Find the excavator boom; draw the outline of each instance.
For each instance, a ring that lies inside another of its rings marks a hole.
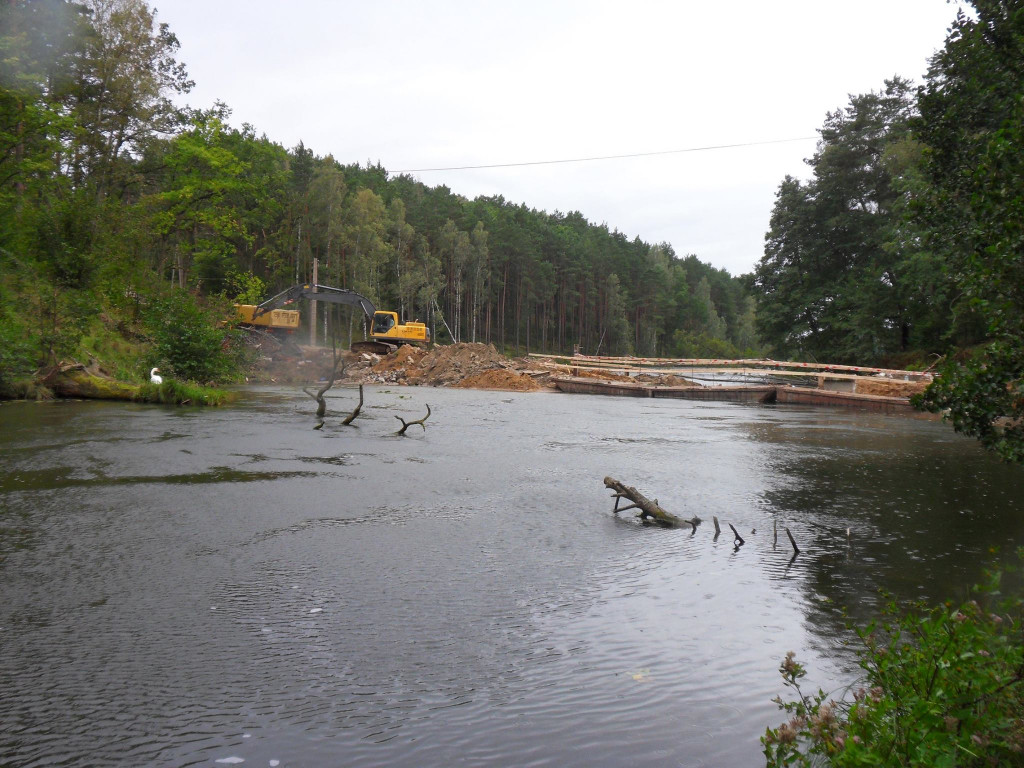
[[[372,321],[376,310],[372,302],[364,296],[348,289],[338,288],[322,285],[313,285],[305,284],[293,286],[257,305],[253,315],[254,319],[265,313],[301,299],[306,299],[330,303],[357,306],[361,308],[368,320]]]
[[[397,313],[389,311],[377,311],[370,300],[352,290],[322,285],[301,284],[293,286],[255,306],[239,307],[239,312],[251,310],[251,315],[244,317],[245,322],[252,322],[269,312],[302,299],[328,303],[356,306],[363,311],[370,325],[370,341],[354,342],[352,350],[386,354],[404,343],[425,344],[430,342],[430,335],[426,325],[417,321],[401,324]],[[294,324],[298,324],[297,314]]]

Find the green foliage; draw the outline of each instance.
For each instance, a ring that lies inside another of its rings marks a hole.
[[[199,382],[231,380],[238,377],[241,363],[241,345],[237,343],[236,332],[223,324],[229,313],[201,307],[192,295],[182,291],[172,291],[168,296],[152,301],[147,308],[144,318],[144,325],[153,342],[153,359],[159,362],[159,366],[178,378]]]
[[[822,691],[810,696],[801,690],[800,681],[807,672],[789,653],[779,669],[785,684],[797,694],[795,700],[777,702],[792,718],[777,728],[767,730],[762,742],[768,766],[831,766],[874,768],[905,766],[1024,766],[1024,645],[1021,598],[1000,597],[1001,574],[995,573],[976,593],[975,598],[955,608],[948,605],[931,608],[917,602],[904,611],[891,601],[881,619],[856,632],[860,640],[859,663],[866,676],[851,700],[836,701]]]
[[[673,334],[671,352],[671,357],[694,359],[738,359],[748,355],[734,344],[724,339],[704,333],[696,333],[677,329]]]
[[[231,272],[227,276],[225,295],[235,303],[255,305],[261,303],[266,297],[266,283],[253,273]]]
[[[962,315],[974,315],[984,326],[988,343],[968,355],[952,355],[919,404],[932,410],[948,410],[948,418],[959,432],[978,437],[984,445],[1009,461],[1024,461],[1024,255],[1024,69],[1024,9],[1019,2],[975,1],[976,18],[960,12],[950,29],[944,48],[934,56],[926,85],[920,96],[921,116],[913,125],[926,148],[924,172],[916,213],[932,248],[943,258],[954,278],[959,297],[954,307]]]
[[[1024,463],[1024,349],[1021,345],[998,340],[980,349],[946,361],[938,370],[938,376],[923,394],[913,398],[917,407],[934,412],[942,412],[958,433],[978,438],[984,447],[994,452],[1006,461]]]
[[[759,300],[757,325],[778,355],[854,363],[874,363],[886,355],[937,344],[948,326],[948,308],[941,304],[949,285],[941,265],[921,250],[916,228],[904,224],[905,204],[919,176],[920,149],[907,130],[915,106],[910,83],[898,78],[887,82],[882,92],[853,96],[847,109],[829,114],[821,131],[822,141],[811,161],[815,177],[806,184],[788,176],[780,185],[763,256],[753,277]]]
[[[0,377],[62,358],[93,357],[122,374],[133,369],[130,355],[147,357],[177,376],[202,380],[230,378],[239,363],[233,345],[225,342],[220,313],[198,309],[219,295],[250,304],[295,283],[310,282],[314,258],[319,262],[319,282],[359,291],[403,319],[427,322],[433,337],[490,342],[513,353],[580,349],[615,354],[667,354],[677,330],[745,348],[756,343],[745,283],[690,256],[679,258],[667,243],[652,245],[586,220],[580,212],[549,213],[494,197],[467,200],[443,186],[429,188],[407,176],[391,177],[381,165],[344,165],[301,144],[289,151],[246,126],[232,128],[223,103],[206,110],[178,109],[173,101],[193,86],[177,57],[178,41],[145,0],[15,0],[0,4],[0,251],[3,283],[0,304],[8,344],[0,361]],[[321,305],[322,320],[349,326],[350,341],[360,333],[361,317]],[[183,295],[163,297],[171,284]]]
[[[0,395],[9,392],[14,381],[30,373],[34,366],[34,357],[31,333],[24,323],[5,307],[0,306]]]

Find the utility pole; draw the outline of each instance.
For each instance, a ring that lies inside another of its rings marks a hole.
[[[316,346],[317,306],[317,302],[312,299],[311,304],[310,333],[310,346]],[[312,265],[312,290],[316,293],[318,282],[318,258],[314,257]]]

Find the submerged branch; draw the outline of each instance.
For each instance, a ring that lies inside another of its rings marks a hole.
[[[408,427],[416,424],[420,425],[425,432],[425,423],[424,423],[431,414],[429,403],[426,405],[427,413],[423,418],[415,421],[407,422],[399,416],[395,415],[395,418],[401,422],[403,426],[397,433],[399,435],[403,435],[406,431]]]

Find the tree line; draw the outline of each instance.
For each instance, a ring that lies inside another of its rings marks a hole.
[[[945,413],[959,431],[975,436],[1006,459],[1024,461],[1024,141],[1024,4],[1018,0],[974,0],[972,13],[960,10],[950,27],[944,47],[933,56],[921,87],[895,77],[876,92],[852,96],[847,107],[827,115],[815,154],[808,161],[813,173],[806,182],[788,176],[779,186],[763,256],[750,280],[757,297],[757,327],[762,339],[782,356],[833,362],[919,364],[941,360],[938,377],[919,404]]]
[[[467,198],[375,165],[345,164],[301,144],[288,150],[248,125],[231,126],[229,107],[219,103],[208,109],[181,108],[174,103],[194,86],[178,57],[178,40],[144,0],[14,0],[0,6],[3,57],[0,61],[0,335],[0,377],[78,353],[103,320],[129,338],[154,336],[172,288],[184,294],[169,300],[179,317],[216,324],[232,301],[256,302],[292,284],[310,282],[316,259],[319,282],[357,291],[406,320],[426,321],[438,341],[485,341],[513,354],[530,351],[652,355],[752,354],[757,347],[752,300],[745,282],[662,243],[652,245],[586,219],[580,212],[543,212],[496,197]],[[324,306],[311,322],[339,324],[351,336],[361,333],[360,317]],[[189,302],[210,311],[196,316]]]

